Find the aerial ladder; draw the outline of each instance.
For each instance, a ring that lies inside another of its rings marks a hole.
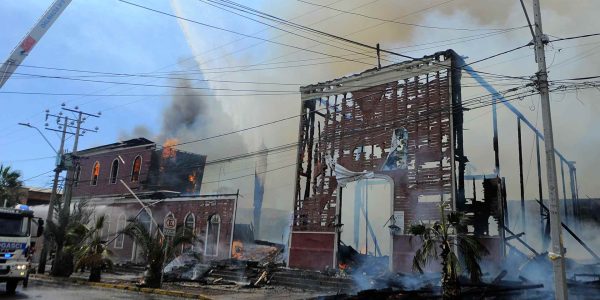
[[[35,46],[56,20],[70,3],[73,0],[55,0],[38,21],[36,24],[23,39],[20,43],[12,52],[6,61],[2,65],[0,69],[0,90],[6,82]]]

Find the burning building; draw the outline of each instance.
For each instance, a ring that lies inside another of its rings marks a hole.
[[[73,197],[87,197],[125,194],[128,190],[120,183],[121,179],[133,190],[137,192],[144,192],[166,190],[186,194],[193,194],[199,192],[207,156],[190,153],[175,149],[174,145],[177,141],[169,140],[160,150],[154,142],[144,138],[137,138],[116,143],[100,146],[79,151],[75,160],[75,171],[73,191]]]
[[[104,232],[110,250],[114,253],[114,260],[118,262],[140,262],[140,251],[132,240],[117,233],[125,227],[128,220],[135,218],[145,224],[151,232],[162,226],[166,216],[174,216],[179,227],[183,226],[196,234],[199,241],[192,245],[184,246],[181,251],[191,251],[202,254],[206,260],[230,258],[238,194],[199,195],[207,156],[181,151],[175,148],[177,140],[168,140],[161,148],[146,138],[138,138],[120,142],[87,149],[78,152],[74,164],[73,201],[87,200],[95,207],[94,216],[105,215],[106,222]],[[128,191],[127,187],[134,191],[138,199],[150,208],[150,215],[142,208],[138,200]]]
[[[419,59],[396,64],[301,88],[302,102],[295,191],[294,220],[290,246],[289,266],[294,267],[319,270],[338,267],[338,256],[341,249],[351,246],[361,253],[385,258],[390,270],[410,271],[415,249],[409,242],[409,236],[404,234],[404,228],[419,222],[434,222],[440,218],[439,201],[450,201],[454,209],[465,209],[464,184],[465,158],[463,148],[463,113],[461,107],[461,69],[456,67],[465,64],[455,52],[449,50]],[[498,254],[500,245],[494,238],[485,241],[493,256]]]

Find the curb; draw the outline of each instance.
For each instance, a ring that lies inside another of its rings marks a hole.
[[[130,285],[113,283],[91,282],[85,280],[70,278],[64,278],[58,279],[43,275],[31,274],[30,278],[34,280],[53,282],[61,283],[62,282],[68,282],[78,284],[91,286],[101,288],[107,288],[138,292],[183,298],[199,299],[206,300],[213,300],[205,295],[191,293],[180,291],[150,288],[142,288]]]

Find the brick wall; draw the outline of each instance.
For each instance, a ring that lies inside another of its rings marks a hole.
[[[182,226],[186,217],[189,213],[193,213],[195,217],[195,233],[199,241],[194,246],[194,252],[204,253],[204,243],[206,236],[207,225],[210,217],[216,214],[219,214],[221,220],[220,225],[218,249],[217,256],[206,256],[205,260],[209,261],[212,260],[229,258],[229,253],[234,210],[235,203],[235,199],[221,198],[213,200],[209,200],[196,198],[185,198],[178,201],[174,201],[170,199],[152,206],[151,211],[153,216],[162,228],[164,219],[169,212],[173,213],[177,220],[178,226]],[[109,205],[105,208],[98,206],[98,210],[104,210],[104,212],[110,219],[108,230],[109,234],[107,240],[112,240],[117,232],[117,224],[119,216],[123,214],[127,220],[135,216],[139,211],[141,207],[138,203],[129,202],[127,203],[116,203]],[[136,262],[142,262],[142,259],[138,254],[137,259],[133,252],[134,242],[129,238],[125,236],[122,248],[116,248],[114,240],[109,246],[113,254],[113,260],[119,263],[132,261],[132,258]],[[155,230],[156,224],[151,226]]]
[[[111,195],[128,193],[126,189],[118,180],[123,179],[134,191],[141,189],[141,183],[146,182],[151,161],[151,157],[154,145],[147,145],[138,147],[119,149],[97,154],[87,154],[83,153],[81,158],[78,160],[81,170],[79,181],[77,185],[73,189],[73,197],[90,196]],[[117,176],[117,180],[115,184],[109,183],[112,162],[120,155],[126,163],[122,163],[119,159],[119,167]],[[142,163],[138,182],[132,182],[131,177],[133,164],[135,159],[138,155],[142,157]],[[92,170],[95,162],[100,162],[100,170],[96,186],[92,184]]]

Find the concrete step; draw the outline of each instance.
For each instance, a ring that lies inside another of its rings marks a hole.
[[[271,281],[271,284],[276,284],[278,285],[291,287],[309,290],[322,291],[333,291],[337,292],[341,291],[345,292],[346,291],[350,291],[354,288],[352,286],[344,284],[337,285],[331,284],[321,284],[321,283],[309,280],[298,280],[296,281],[282,280],[274,277]]]
[[[330,276],[317,272],[294,270],[282,270],[282,271],[275,273],[272,279],[272,282],[282,285],[306,289],[321,290],[349,291],[353,289],[356,283],[350,278],[342,278]]]

